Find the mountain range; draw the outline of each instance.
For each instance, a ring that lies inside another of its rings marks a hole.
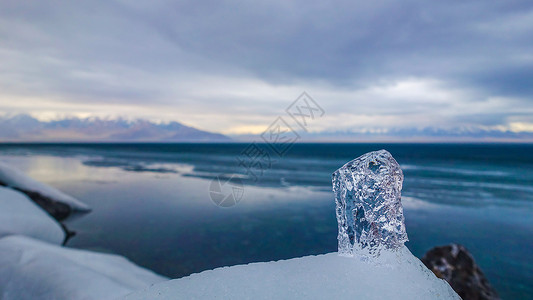
[[[235,140],[243,142],[248,141],[263,141],[255,134],[248,134],[234,135],[230,137],[217,133],[208,132],[184,125],[178,122],[156,123],[145,119],[128,120],[120,118],[112,119],[94,117],[86,118],[71,117],[48,121],[41,121],[26,114],[0,116],[0,142],[227,142]],[[422,141],[431,142],[459,141],[528,142],[533,142],[533,132],[517,132],[494,130],[489,130],[481,128],[444,128],[428,127],[424,128],[392,128],[387,130],[351,131],[298,132],[303,142],[410,142]]]
[[[123,119],[102,119],[97,117],[83,118],[72,117],[56,120],[42,121],[25,114],[0,117],[0,141],[25,142],[64,142],[68,141],[77,142],[192,142],[232,141],[230,138],[221,134],[204,131],[175,122],[157,123],[141,119],[131,121]]]
[[[332,141],[337,142],[434,142],[533,142],[533,132],[515,132],[507,130],[501,130],[487,129],[476,127],[455,127],[449,128],[427,127],[422,128],[391,128],[387,130],[363,131],[337,131],[310,133],[301,133],[302,139],[309,141],[317,140],[324,142]]]

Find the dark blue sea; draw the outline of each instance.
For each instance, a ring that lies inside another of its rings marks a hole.
[[[78,233],[66,244],[71,247],[124,255],[134,262],[164,275],[176,278],[216,267],[263,261],[269,261],[337,251],[337,228],[330,174],[348,161],[372,150],[385,149],[392,153],[403,169],[405,179],[402,194],[410,250],[419,257],[434,246],[460,242],[469,249],[491,283],[504,299],[533,299],[533,145],[515,144],[296,144],[282,151],[263,144],[0,144],[0,160],[13,165],[36,179],[54,186],[84,201],[94,209],[91,213],[69,222],[68,226]],[[220,178],[219,190],[213,178]],[[224,196],[222,208],[220,195]]]

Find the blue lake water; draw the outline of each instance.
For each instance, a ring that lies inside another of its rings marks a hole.
[[[337,226],[334,213],[334,201],[331,189],[331,173],[351,159],[372,150],[387,149],[402,166],[405,178],[402,195],[409,241],[407,245],[415,255],[420,257],[433,246],[455,242],[466,245],[503,299],[533,299],[533,145],[489,144],[297,144],[281,155],[271,151],[255,160],[252,169],[247,169],[247,162],[251,162],[249,144],[0,144],[0,160],[11,164],[39,180],[50,184],[84,201],[93,208],[93,212],[70,222],[68,226],[78,232],[67,246],[124,255],[133,261],[157,272],[175,278],[217,267],[260,261],[275,260],[336,251]],[[242,197],[237,205],[224,208],[215,205],[210,196],[211,180],[217,176],[239,178],[243,183]],[[267,151],[267,145],[260,145],[262,150]]]

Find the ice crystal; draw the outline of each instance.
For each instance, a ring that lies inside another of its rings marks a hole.
[[[371,256],[378,257],[382,249],[398,249],[408,240],[405,228],[401,196],[403,174],[399,165],[389,152],[385,150],[379,150],[365,154],[349,162],[333,173],[332,180],[336,204],[336,215],[338,223],[338,250],[341,255],[353,255],[354,250],[365,250],[361,253],[367,253]]]

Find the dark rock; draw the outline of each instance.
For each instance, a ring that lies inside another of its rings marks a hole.
[[[70,206],[61,202],[56,201],[48,197],[44,196],[39,193],[31,191],[24,190],[19,188],[13,188],[13,189],[25,194],[34,202],[50,214],[55,219],[60,222],[64,220],[71,215],[72,211]]]
[[[456,244],[451,245],[436,247],[428,251],[421,260],[437,277],[445,279],[461,298],[465,300],[491,300],[500,299],[497,293],[489,283],[483,273],[475,262],[472,256],[464,246]]]

